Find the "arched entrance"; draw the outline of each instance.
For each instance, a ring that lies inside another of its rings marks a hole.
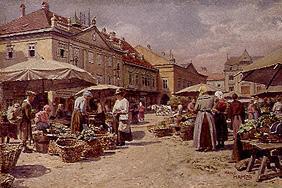
[[[160,104],[167,105],[167,103],[170,99],[168,95],[167,94],[163,94],[161,98]]]

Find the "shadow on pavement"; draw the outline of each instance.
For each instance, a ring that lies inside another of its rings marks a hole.
[[[45,167],[46,166],[38,165],[22,165],[20,166],[16,166],[14,170],[10,173],[16,178],[30,178],[39,177],[51,172],[51,170],[50,169]]]
[[[132,132],[133,140],[142,140],[140,139],[144,138],[145,134],[145,132],[143,131],[134,131]]]
[[[160,141],[147,141],[149,142],[143,141],[145,142],[132,142],[127,144],[130,146],[144,146],[154,144],[162,142]]]

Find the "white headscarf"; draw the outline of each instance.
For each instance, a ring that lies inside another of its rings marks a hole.
[[[220,99],[224,98],[223,97],[223,93],[220,91],[216,91],[215,94],[216,97]]]

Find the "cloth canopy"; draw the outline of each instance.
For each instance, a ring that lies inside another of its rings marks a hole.
[[[260,59],[259,59],[253,63],[243,68],[242,75],[243,73],[242,81],[249,81],[266,85],[267,88],[272,85],[273,86],[278,85],[282,85],[282,48],[281,48],[277,50]]]
[[[88,87],[84,89],[83,89],[75,94],[75,95],[79,95],[83,94],[83,92],[88,90],[89,91],[114,91],[119,88],[122,88],[114,85],[98,84],[98,85]]]
[[[194,96],[199,94],[201,86],[202,87],[206,87],[208,93],[209,92],[215,92],[221,90],[216,87],[212,85],[206,84],[196,84],[198,85],[194,85],[183,89],[175,93],[176,95],[185,96],[193,95]]]

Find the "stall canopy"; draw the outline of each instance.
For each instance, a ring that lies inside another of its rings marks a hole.
[[[269,88],[261,91],[254,95],[255,96],[257,96],[261,98],[266,97],[274,97],[278,95],[281,95],[282,93],[282,86],[270,86]]]
[[[91,86],[81,90],[74,95],[80,95],[85,91],[87,90],[92,92],[96,92],[105,91],[113,92],[117,89],[122,87],[119,87],[114,85],[98,84],[99,85]]]
[[[39,84],[43,87],[41,88],[43,91],[50,90],[54,90],[66,88],[71,88],[81,86],[87,86],[96,84],[96,79],[88,72],[80,68],[73,65],[67,63],[59,62],[52,60],[45,60],[42,58],[31,58],[26,61],[21,63],[20,63],[1,69],[0,74],[0,82],[6,84],[4,83],[9,83],[14,82],[24,84],[21,86],[27,87],[27,82],[28,85],[33,84]]]
[[[242,81],[250,81],[252,82],[264,84],[268,88],[269,86],[282,85],[282,48],[281,48],[277,50],[264,57],[245,67],[244,67],[242,72],[243,74]]]
[[[213,93],[220,90],[216,87],[212,85],[206,84],[196,84],[198,85],[194,85],[183,89],[175,93],[176,95],[183,96],[195,96],[199,94],[199,91],[202,86],[206,87],[208,92],[212,92]]]

